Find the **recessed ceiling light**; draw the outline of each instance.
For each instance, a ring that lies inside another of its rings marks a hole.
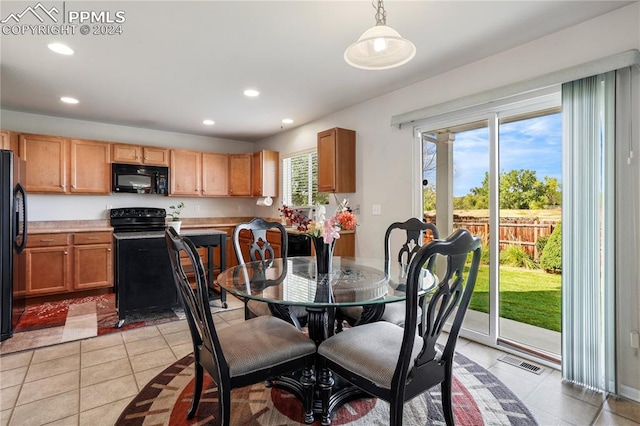
[[[71,97],[62,97],[59,99],[63,102],[70,104],[78,104],[79,102],[79,100]]]
[[[205,125],[206,125],[210,126],[215,124],[215,121],[208,119],[204,119],[202,123]]]
[[[259,96],[260,92],[254,89],[247,89],[243,92],[245,96],[250,97],[255,97]]]
[[[60,43],[50,43],[48,46],[49,49],[57,53],[65,55],[73,55],[75,51],[68,46],[64,44]]]
[[[286,118],[282,120],[282,123],[285,124],[291,124],[295,121],[292,120],[294,119]]]

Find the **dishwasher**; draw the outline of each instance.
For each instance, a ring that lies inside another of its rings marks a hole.
[[[303,256],[311,256],[311,241],[309,236],[304,234],[296,233],[291,233],[287,232],[287,242],[288,246],[287,255],[288,257]]]

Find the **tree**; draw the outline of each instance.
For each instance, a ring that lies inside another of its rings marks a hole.
[[[500,173],[500,209],[540,209],[552,206],[559,206],[561,202],[560,185],[556,178],[545,177],[543,183],[536,178],[536,171],[521,169]],[[454,199],[454,208],[467,209],[487,209],[489,205],[489,173],[485,171],[485,176],[481,185],[470,189],[470,194]]]
[[[436,209],[436,189],[434,184],[429,184],[423,188],[423,211],[430,211]]]

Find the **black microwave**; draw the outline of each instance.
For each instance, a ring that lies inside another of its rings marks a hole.
[[[169,191],[169,168],[161,166],[153,166],[112,163],[112,192],[117,193],[131,193],[168,195]]]

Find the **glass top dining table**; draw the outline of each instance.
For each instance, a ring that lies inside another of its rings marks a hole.
[[[316,274],[316,257],[289,257],[284,261],[280,258],[251,262],[226,269],[218,275],[217,282],[225,290],[242,299],[252,299],[269,303],[271,312],[287,320],[288,308],[292,306],[303,306],[309,314],[309,334],[318,342],[333,334],[332,327],[336,308],[348,306],[363,306],[368,313],[369,321],[379,320],[384,311],[384,304],[398,301],[405,300],[405,283],[406,271],[400,271],[400,266],[390,261],[389,274],[385,273],[384,260],[367,258],[333,257],[331,274]],[[425,294],[435,287],[437,280],[425,269],[419,294]]]

